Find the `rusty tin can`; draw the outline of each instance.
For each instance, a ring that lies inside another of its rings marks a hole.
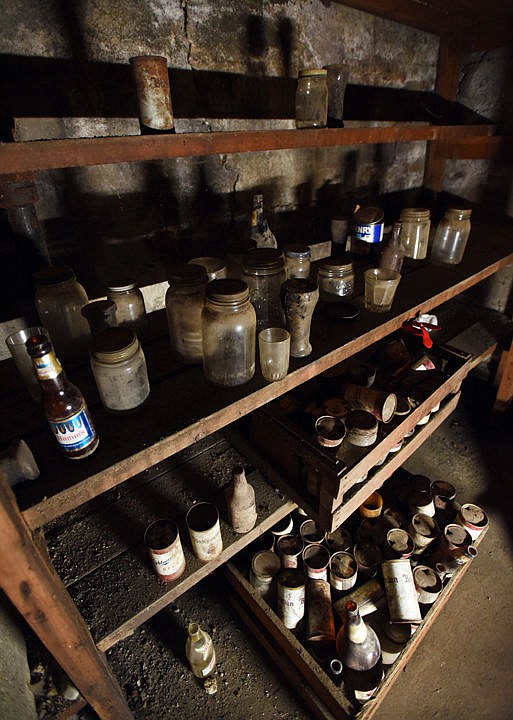
[[[387,532],[386,539],[385,554],[390,559],[410,558],[413,553],[415,548],[414,540],[409,533],[401,528],[392,528]]]
[[[455,523],[463,526],[474,541],[488,526],[488,518],[483,509],[473,503],[467,503],[462,505],[455,520]]]
[[[330,583],[332,588],[337,592],[344,592],[350,589],[356,584],[358,567],[356,560],[351,553],[344,551],[333,553],[330,560]]]
[[[129,59],[132,66],[138,99],[140,120],[143,125],[154,130],[165,131],[173,130],[174,122],[170,91],[167,58],[160,56],[137,56]]]
[[[283,569],[294,569],[299,567],[300,560],[303,547],[303,542],[301,538],[292,534],[288,534],[278,538],[277,545],[278,554],[281,561],[281,565]]]
[[[421,555],[431,543],[440,536],[440,529],[435,519],[429,515],[419,512],[414,515],[411,520],[408,529],[415,543],[414,555]]]
[[[198,559],[204,562],[208,562],[218,557],[221,553],[223,549],[223,543],[220,528],[219,513],[215,505],[208,502],[200,502],[190,508],[186,516],[186,520],[189,531],[193,552]]]
[[[417,565],[413,570],[414,583],[417,590],[419,603],[425,605],[429,605],[433,603],[441,592],[443,584],[440,575],[433,569],[424,565]]]
[[[305,576],[300,570],[284,570],[277,576],[277,606],[278,614],[286,628],[287,628],[296,635],[302,630],[304,622],[305,606]]]
[[[389,422],[392,418],[395,412],[397,404],[397,396],[393,393],[387,392],[352,384],[348,384],[344,389],[343,397],[354,409],[358,409],[370,412],[379,420],[385,423]]]
[[[180,577],[185,569],[186,563],[180,539],[178,527],[173,521],[166,519],[160,519],[153,522],[147,527],[144,537],[144,542],[149,551],[152,562],[156,572],[160,579],[167,583]]]
[[[333,612],[331,600],[330,586],[328,582],[321,580],[311,580],[306,587],[306,600],[307,614],[306,637],[309,644],[314,645],[322,645],[335,642],[335,629]]]
[[[326,536],[325,530],[318,526],[315,521],[311,519],[307,519],[300,525],[300,534],[305,546],[311,544],[318,544],[323,542]]]
[[[390,619],[394,623],[410,623],[415,624],[420,623],[422,619],[412,572],[411,564],[409,559],[393,559],[385,561],[381,564]]]
[[[323,580],[327,581],[328,577],[328,567],[330,560],[330,552],[325,546],[318,543],[313,543],[306,546],[303,550],[302,554],[304,571],[307,577],[312,580]]]
[[[274,552],[266,550],[258,552],[253,556],[249,575],[250,583],[266,602],[271,603],[274,599],[275,595],[274,588],[275,590],[274,580],[281,568],[280,560]]]

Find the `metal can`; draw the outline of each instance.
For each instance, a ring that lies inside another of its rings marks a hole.
[[[443,584],[440,575],[433,569],[424,565],[417,565],[413,570],[414,583],[417,590],[419,603],[426,605],[432,604],[441,592]]]
[[[156,572],[160,579],[165,582],[169,582],[178,578],[185,571],[186,563],[180,539],[178,527],[173,521],[165,519],[160,519],[153,522],[147,527],[144,537],[144,542],[149,551],[152,562]]]
[[[384,222],[384,213],[382,209],[378,207],[369,206],[367,207],[360,207],[353,216],[351,231],[350,242],[351,251],[356,254],[363,255],[369,255],[376,249],[380,247],[383,238]]]
[[[344,551],[333,553],[330,560],[330,583],[332,588],[338,592],[343,592],[349,590],[355,585],[357,578],[357,569],[358,571],[357,561],[351,553]]]
[[[391,623],[420,623],[422,619],[419,606],[410,560],[406,559],[394,559],[385,561],[381,564],[389,613]]]
[[[279,558],[274,552],[266,550],[257,552],[253,557],[249,575],[251,584],[266,602],[271,603],[274,599],[274,586],[273,582],[281,567]]]
[[[277,548],[283,569],[291,569],[298,568],[303,546],[303,542],[301,538],[292,534],[288,534],[279,537],[277,541]]]
[[[284,570],[277,576],[277,606],[278,614],[282,621],[285,627],[295,634],[297,634],[302,630],[304,622],[305,606],[305,578],[303,573],[298,570]]]
[[[314,580],[328,580],[328,567],[330,559],[330,552],[326,547],[318,543],[313,543],[306,546],[302,553],[304,570],[308,578]]]
[[[219,513],[216,507],[212,504],[208,502],[200,502],[191,507],[187,513],[186,519],[193,551],[196,557],[203,562],[208,562],[218,557],[221,553],[223,549],[223,544],[219,519]]]
[[[321,580],[314,580],[309,582],[306,588],[307,614],[307,623],[306,638],[309,644],[317,646],[335,642],[335,629],[333,612],[331,600],[330,586],[328,582]]]
[[[454,522],[463,526],[474,540],[488,527],[488,518],[483,509],[473,503],[467,503],[462,505]]]
[[[415,544],[414,555],[420,555],[436,538],[440,536],[440,530],[437,523],[433,517],[423,513],[416,513],[409,524],[408,529],[413,538]]]

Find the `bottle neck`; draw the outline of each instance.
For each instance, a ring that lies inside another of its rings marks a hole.
[[[367,637],[367,628],[364,622],[361,618],[358,610],[347,610],[347,617],[346,621],[347,627],[347,637],[351,642],[359,644],[363,643]]]
[[[52,350],[38,357],[32,357],[33,366],[43,389],[50,387],[63,387],[66,381],[66,377],[59,360]]]

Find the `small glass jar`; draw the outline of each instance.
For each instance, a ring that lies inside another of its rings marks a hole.
[[[149,395],[150,389],[145,358],[142,348],[134,331],[126,327],[116,327],[103,330],[94,337],[90,359],[91,367],[102,403],[106,410],[116,413],[123,413],[133,410],[143,404]]]
[[[207,286],[205,306],[202,313],[203,357],[203,369],[208,380],[217,385],[226,386],[236,386],[247,382],[253,377],[255,370],[256,324],[255,310],[249,300],[249,287],[244,281],[233,279],[212,280]]]
[[[471,209],[462,209],[450,208],[446,212],[436,229],[431,256],[432,261],[444,264],[456,264],[460,263],[463,257],[471,228],[470,215],[471,217]]]
[[[311,253],[310,249],[307,245],[297,244],[284,246],[285,260],[285,267],[287,279],[293,279],[295,278],[308,280],[310,274],[311,264]]]
[[[118,324],[133,329],[141,338],[147,330],[147,318],[143,295],[136,283],[130,279],[124,279],[108,286],[107,291],[107,298],[113,301],[116,305],[116,317]]]
[[[171,344],[175,354],[180,361],[189,364],[201,364],[203,357],[201,320],[205,299],[205,291],[208,280],[207,272],[204,266],[192,264],[178,265],[171,269],[169,280],[169,287],[166,293],[165,304]]]
[[[430,213],[429,209],[421,208],[404,208],[401,213],[400,219],[402,223],[401,236],[401,242],[405,251],[405,256],[414,259],[422,259],[426,258],[428,249],[430,226]]]
[[[88,321],[81,315],[81,310],[88,302],[88,297],[84,288],[76,279],[73,269],[68,266],[54,266],[39,270],[34,275],[34,281],[36,286],[35,305],[42,325],[47,328],[58,356],[65,361],[79,361],[87,359],[87,348],[90,335]]]
[[[305,128],[319,128],[326,127],[327,121],[328,96],[327,75],[327,69],[303,69],[299,73],[295,102],[295,110],[296,126],[298,129]]]
[[[347,254],[337,258],[329,258],[321,262],[318,268],[317,275],[317,280],[321,301],[330,302],[336,301],[342,297],[347,298],[352,296],[354,292],[354,276],[353,265],[349,255]]]
[[[256,312],[257,324],[257,332],[268,327],[285,327],[285,317],[281,302],[281,287],[286,278],[284,258],[282,250],[271,248],[258,248],[247,253],[244,258],[243,265],[243,281],[247,283],[250,293],[250,300]]]

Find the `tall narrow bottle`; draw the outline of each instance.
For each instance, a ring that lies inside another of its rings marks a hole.
[[[64,454],[71,459],[80,459],[92,454],[98,445],[99,439],[81,391],[73,384],[67,378],[48,338],[43,335],[36,335],[29,338],[26,342],[27,351],[31,357],[42,391],[44,412],[56,439]]]
[[[277,241],[272,231],[269,227],[267,220],[264,214],[263,205],[263,196],[261,193],[253,195],[253,206],[251,220],[251,240],[255,241],[258,248],[277,248]]]
[[[382,251],[379,262],[379,267],[382,269],[389,270],[397,272],[401,272],[405,254],[405,251],[401,242],[402,222],[399,221],[394,223],[392,235],[388,243]]]
[[[351,600],[347,600],[345,605],[346,615],[346,622],[340,629],[337,639],[337,653],[342,661],[344,686],[349,693],[353,695],[357,702],[364,703],[373,696],[383,676],[383,672],[380,643],[374,630],[363,621],[360,615],[357,604]]]
[[[214,644],[209,634],[202,630],[198,623],[191,622],[188,627],[188,636],[186,642],[186,656],[194,675],[199,678],[205,679],[212,675],[215,669],[216,659]],[[211,689],[212,684],[208,685]],[[210,688],[209,692],[213,692]]]
[[[243,466],[234,466],[232,474],[232,481],[226,491],[226,502],[229,514],[231,524],[235,532],[241,534],[249,532],[255,525],[257,517],[255,495],[254,489],[247,481]]]

